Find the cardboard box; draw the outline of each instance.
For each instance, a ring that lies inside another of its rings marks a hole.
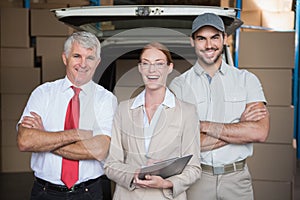
[[[63,63],[62,58],[63,46],[66,39],[66,37],[37,37],[36,40],[37,46],[36,48],[37,56],[40,56],[42,60],[42,82],[51,81],[65,76],[65,66]]]
[[[64,78],[66,74],[66,68],[62,61],[62,59],[54,59],[44,56],[42,59],[42,83],[59,79]]]
[[[1,93],[4,94],[28,94],[41,83],[40,74],[40,70],[39,68],[19,67],[8,67],[2,66],[1,69]]]
[[[55,4],[45,3],[42,1],[37,1],[39,2],[32,3],[30,4],[30,8],[33,9],[41,9],[48,10],[48,11],[52,9],[57,9],[71,7],[66,4],[61,3]]]
[[[240,28],[241,33],[242,32],[269,32],[273,30],[270,28],[259,26],[248,26],[246,25]]]
[[[253,156],[247,159],[247,163],[248,165],[253,179],[259,180],[276,181],[285,181],[289,182],[292,181],[296,172],[296,163],[295,165],[296,152],[292,145],[280,144],[269,144],[255,143],[254,146],[254,152]]]
[[[28,9],[22,8],[2,8],[0,9],[1,31],[1,47],[14,47],[29,48],[30,43],[29,30],[29,13]]]
[[[279,181],[269,181],[257,180],[253,180],[254,199],[257,200],[286,200],[290,199],[291,200],[293,199],[293,194],[294,184],[293,182],[285,181],[287,182]]]
[[[243,11],[250,10],[263,10],[275,12],[287,11],[291,11],[292,10],[292,6],[293,0],[253,0],[242,0],[242,9]]]
[[[25,0],[1,0],[0,3],[0,8],[23,8],[23,1]]]
[[[269,136],[266,142],[269,143],[275,143],[288,144],[292,145],[294,130],[294,110],[293,106],[268,106],[268,108],[270,115],[270,131]]]
[[[241,11],[241,20],[245,23],[242,25],[249,26],[261,26],[261,11],[259,10],[254,10],[252,11]]]
[[[58,58],[62,61],[62,57],[61,56],[63,52],[64,43],[67,38],[67,36],[63,36],[61,37],[37,37],[36,40],[36,50],[37,56],[45,56],[51,58]]]
[[[54,13],[48,10],[44,9],[31,9],[31,36],[67,36],[71,34],[75,31],[74,30],[68,26],[58,20],[54,15]]]
[[[269,106],[290,106],[292,103],[292,70],[286,69],[247,69],[256,75],[260,80],[261,81],[265,96],[267,100]]]
[[[295,32],[240,32],[240,38],[239,42],[240,47],[238,60],[240,68],[267,68],[274,69],[285,68],[290,69],[294,68],[294,63],[295,41]]]
[[[25,95],[11,94],[2,94],[1,97],[1,120],[19,120],[22,114],[28,100],[29,96],[29,94]]]
[[[62,8],[72,7],[89,6],[90,4],[91,3],[87,0],[50,0],[32,0],[31,3],[30,8],[37,9],[47,9],[47,10],[51,9]]]
[[[12,67],[34,67],[34,49],[32,48],[1,48],[1,66]]]
[[[17,134],[16,126],[18,121],[16,120],[2,120],[1,123],[1,146],[3,147],[16,146],[16,142]]]
[[[1,153],[2,159],[1,166],[2,172],[29,172],[31,171],[30,167],[30,163],[31,153],[27,152],[20,152],[16,145],[12,147],[2,147],[1,149]]]
[[[220,0],[220,7],[230,8],[231,7],[236,7],[235,2],[235,0]]]
[[[262,11],[262,26],[264,27],[271,28],[277,31],[289,31],[294,30],[295,22],[295,13],[292,11],[278,12]]]
[[[46,0],[46,3],[55,4],[60,3],[69,4],[69,5],[76,4],[87,5],[91,2],[88,0]],[[37,0],[40,1],[42,0]],[[102,3],[102,0],[101,1]]]
[[[105,6],[109,6],[114,5],[114,0],[101,0],[100,3],[100,5]]]

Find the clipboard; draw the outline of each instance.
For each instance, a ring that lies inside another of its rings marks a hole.
[[[144,167],[141,168],[138,177],[139,179],[144,180],[146,175],[155,175],[160,176],[165,179],[166,178],[182,173],[183,170],[193,155],[188,155],[181,157],[177,157],[161,161],[157,162],[152,165]]]

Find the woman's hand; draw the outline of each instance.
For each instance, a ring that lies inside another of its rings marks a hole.
[[[159,188],[163,189],[172,188],[173,186],[172,182],[168,180],[166,180],[159,176],[151,175],[147,175],[145,176],[145,180],[142,180],[138,178],[138,174],[136,174],[134,178],[133,183],[134,184],[139,188]]]

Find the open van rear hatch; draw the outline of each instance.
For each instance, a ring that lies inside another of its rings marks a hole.
[[[52,10],[59,20],[77,29],[92,31],[99,36],[109,36],[125,29],[148,27],[157,27],[175,29],[179,30],[182,29],[186,29],[190,31],[193,19],[200,14],[207,12],[211,12],[217,14],[223,19],[226,29],[226,34],[231,35],[239,27],[242,25],[242,21],[236,17],[237,15],[237,9],[233,8],[212,7],[208,6],[174,5],[133,5],[124,5],[120,6],[96,6],[84,7],[64,8]],[[99,22],[105,22],[111,20],[114,26],[114,31],[101,29],[103,28],[99,24]]]
[[[163,42],[168,47],[175,57],[185,60],[192,64],[196,58],[194,51],[190,44],[189,36],[191,32],[192,22],[199,14],[210,12],[214,13],[220,16],[224,22],[227,35],[232,35],[236,29],[242,25],[242,21],[236,17],[238,9],[206,6],[180,5],[118,5],[116,6],[99,6],[79,7],[55,9],[50,11],[54,12],[58,20],[78,30],[85,30],[93,33],[100,39],[102,46],[102,59],[100,65],[96,70],[93,80],[111,90],[114,88],[113,71],[115,63],[119,58],[126,59],[138,59],[138,51],[147,43],[151,41],[156,41]],[[232,63],[232,58],[228,47],[224,52],[224,57],[227,63]],[[230,58],[229,62],[226,58]]]

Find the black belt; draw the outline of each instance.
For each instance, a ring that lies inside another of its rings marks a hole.
[[[45,180],[35,177],[35,180],[39,183],[43,185],[43,187],[47,188],[48,189],[60,192],[73,192],[77,190],[86,187],[84,186],[88,186],[98,181],[101,177],[97,177],[99,178],[89,180],[75,185],[73,187],[69,188],[63,185],[60,185],[54,184]]]
[[[212,166],[204,164],[201,164],[201,167],[204,172],[208,172],[213,174],[216,175],[226,174],[231,173],[237,171],[243,170],[245,166],[246,163],[245,158],[244,160],[235,162],[235,163],[228,164],[220,166]]]

